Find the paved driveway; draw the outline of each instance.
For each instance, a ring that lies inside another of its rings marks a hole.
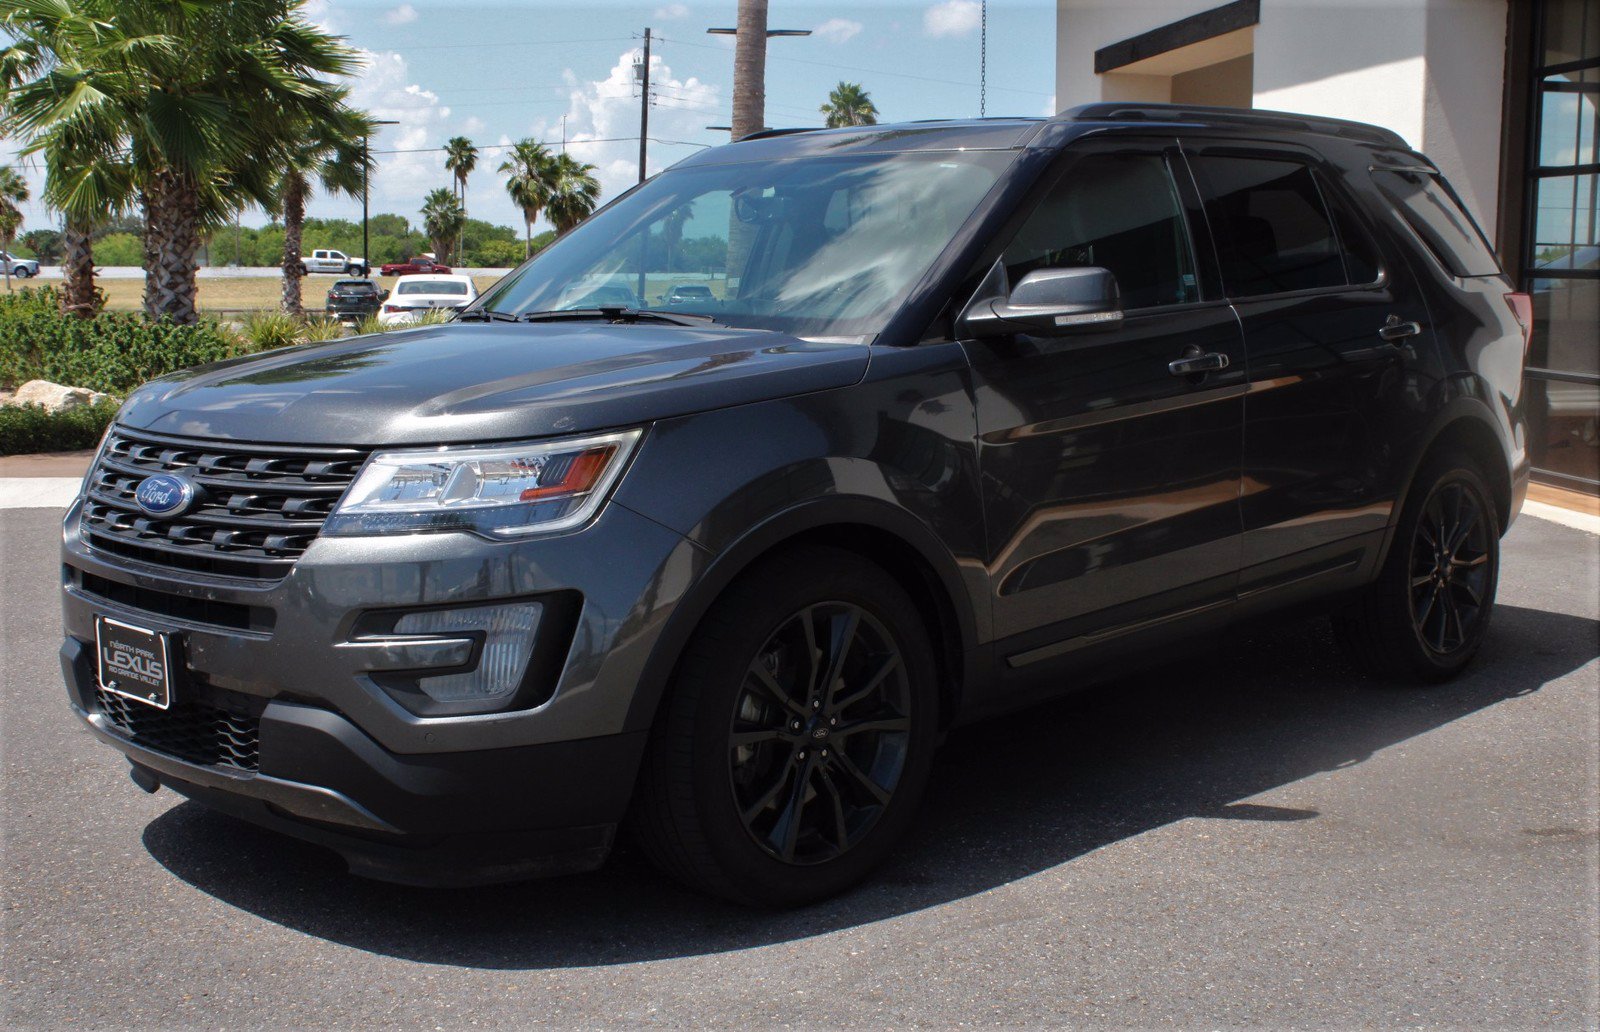
[[[129,784],[122,759],[74,726],[58,682],[54,510],[0,511],[3,642],[3,1016],[9,1027],[452,1027],[557,1025],[832,1026],[1596,1026],[1600,790],[1600,560],[1595,536],[1525,517],[1508,538],[1501,601],[1490,640],[1471,676],[1437,691],[1381,690],[1357,682],[1317,621],[1254,631],[1165,669],[951,738],[914,837],[870,885],[831,903],[788,914],[745,912],[683,892],[626,852],[596,875],[478,891],[423,891],[352,880],[330,855],[209,813],[166,792],[148,797]]]

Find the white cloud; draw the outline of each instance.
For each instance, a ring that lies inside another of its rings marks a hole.
[[[640,107],[632,70],[639,51],[630,50],[621,54],[606,78],[598,81],[581,81],[569,68],[564,74],[571,85],[566,125],[568,153],[595,166],[602,186],[601,203],[635,184],[638,178],[638,135]],[[650,135],[653,139],[692,140],[705,137],[704,125],[727,118],[717,87],[692,77],[677,79],[659,53],[651,59],[651,81],[657,100],[650,110]],[[669,147],[653,142],[649,146],[647,172],[653,174],[687,154],[685,147]],[[543,141],[561,140],[560,114],[530,126],[530,135]]]
[[[654,11],[654,20],[677,20],[687,18],[691,11],[684,3],[674,3],[669,5],[658,8]]]
[[[398,213],[416,222],[423,197],[430,190],[447,182],[442,142],[455,134],[450,123],[451,109],[434,93],[412,82],[405,58],[400,53],[361,51],[366,67],[352,88],[351,103],[379,120],[393,120],[400,124],[382,127],[371,143],[376,169],[371,182],[371,210]]]
[[[841,44],[858,35],[863,29],[862,23],[842,18],[832,18],[815,27],[814,34],[834,44]]]
[[[979,3],[974,0],[946,0],[924,11],[924,30],[928,35],[936,37],[954,37],[968,35],[979,28],[981,10]]]
[[[417,11],[413,5],[407,3],[386,12],[383,17],[387,25],[396,26],[408,24],[417,20],[419,16]]]

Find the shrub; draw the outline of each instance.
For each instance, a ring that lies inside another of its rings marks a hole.
[[[243,333],[251,350],[269,350],[293,345],[301,342],[302,323],[284,312],[253,312],[243,324]]]
[[[23,454],[38,452],[80,450],[94,447],[118,410],[117,402],[107,400],[93,406],[84,406],[53,415],[37,405],[0,407],[0,455]]]
[[[299,330],[299,339],[308,343],[320,342],[338,339],[345,335],[344,327],[338,320],[312,317],[306,320]]]
[[[60,315],[60,292],[52,287],[27,289],[0,298],[0,385],[14,386],[36,378],[122,396],[141,383],[170,372],[246,353],[253,349],[228,330],[211,321],[185,327],[164,321],[153,323],[134,313],[102,313],[88,320]]]
[[[356,335],[366,335],[383,333],[388,328],[380,322],[378,315],[374,313],[364,316],[357,324],[355,328]]]
[[[489,267],[493,268],[512,267],[520,265],[524,259],[524,243],[519,240],[492,240],[479,245],[476,249],[469,252],[467,264],[472,267]]]

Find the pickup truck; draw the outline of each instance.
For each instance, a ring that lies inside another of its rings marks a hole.
[[[384,277],[423,274],[451,274],[451,268],[439,263],[428,255],[419,255],[400,262],[383,264],[380,268],[380,274]]]
[[[366,276],[370,271],[370,265],[363,257],[347,256],[342,251],[331,249],[315,249],[301,261],[303,273],[326,273],[350,276]]]

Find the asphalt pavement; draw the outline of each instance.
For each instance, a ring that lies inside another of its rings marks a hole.
[[[0,510],[0,635],[5,655],[1,715],[0,1020],[7,1028],[393,1028],[677,1026],[718,1027],[1597,1027],[1600,1013],[1600,537],[1525,516],[1507,539],[1499,607],[1485,649],[1468,676],[1436,690],[1391,690],[1362,683],[1335,652],[1324,620],[1260,628],[1170,656],[1173,664],[1031,712],[957,731],[942,754],[914,836],[869,884],[833,902],[790,913],[747,912],[682,891],[627,850],[594,875],[466,891],[404,889],[350,878],[332,855],[131,785],[121,756],[95,742],[69,714],[57,664],[57,509]]]

